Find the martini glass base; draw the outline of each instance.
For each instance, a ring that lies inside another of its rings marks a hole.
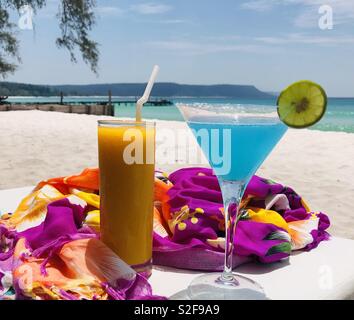
[[[257,283],[245,277],[233,273],[233,279],[229,281],[224,281],[219,273],[213,273],[200,276],[193,281],[188,288],[188,295],[191,300],[263,300],[267,299],[262,287]]]

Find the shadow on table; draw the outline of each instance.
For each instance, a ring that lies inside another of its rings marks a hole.
[[[270,300],[265,294],[250,290],[246,289],[244,290],[240,290],[239,294],[239,298],[235,298],[235,297],[229,299],[227,297],[226,300]],[[192,300],[189,295],[188,293],[188,289],[185,289],[169,297],[170,300]],[[208,295],[212,292],[211,288],[209,291],[208,294],[206,292],[206,296],[210,296]],[[199,300],[207,300],[209,299],[204,297]],[[211,300],[215,300],[215,298],[211,297]]]
[[[290,265],[289,259],[280,261],[269,264],[255,263],[254,262],[250,263],[246,263],[242,265],[235,268],[234,271],[235,273],[246,274],[266,274],[272,272]],[[154,265],[154,269],[167,272],[179,273],[190,274],[194,274],[199,275],[203,273],[207,273],[206,271],[200,270],[177,269],[177,268],[161,266]]]
[[[235,273],[239,273],[242,275],[255,275],[266,274],[271,273],[281,268],[283,268],[289,265],[289,258],[280,262],[269,264],[251,263],[247,263],[236,268],[234,270]],[[202,271],[188,270],[161,266],[154,266],[154,269],[162,271],[172,272],[176,273],[191,274],[199,275],[206,272]],[[248,291],[243,292],[242,299],[247,300],[270,300],[265,294],[261,294],[257,292]],[[169,297],[172,300],[190,300],[187,288]]]

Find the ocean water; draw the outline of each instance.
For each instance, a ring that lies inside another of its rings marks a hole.
[[[311,128],[312,130],[331,131],[336,131],[354,133],[354,98],[329,98],[327,112],[321,121]],[[221,106],[225,105],[230,106],[242,104],[251,105],[256,108],[275,108],[276,98],[272,99],[246,100],[235,99],[213,98],[204,99],[202,98],[172,98],[173,103],[195,103],[216,104]],[[175,120],[180,121],[184,121],[177,108],[174,106],[151,107],[145,106],[143,110],[143,115],[145,119]],[[10,97],[7,101],[14,102],[24,102],[28,103],[35,102],[48,102],[55,103],[60,101],[59,97]],[[135,117],[135,104],[129,104],[127,105],[115,105],[115,115],[118,117]],[[91,101],[103,102],[107,101],[108,97],[65,97],[64,101],[68,102]],[[136,97],[113,97],[113,101],[134,100]]]
[[[330,98],[328,102],[327,112],[320,122],[309,129],[313,130],[328,131],[336,131],[354,133],[354,98]],[[276,99],[248,100],[220,99],[219,98],[211,99],[183,98],[172,99],[174,103],[200,103],[225,105],[229,106],[243,104],[251,105],[259,109],[272,108],[275,110]],[[165,107],[144,107],[143,112],[144,118],[149,119],[172,120],[184,121],[176,106],[167,106]],[[115,110],[116,116],[127,117],[134,117],[135,113],[135,105],[129,106],[116,106]]]

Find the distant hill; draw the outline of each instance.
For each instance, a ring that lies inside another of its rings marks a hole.
[[[156,83],[151,94],[154,96],[165,97],[216,97],[239,98],[268,98],[272,96],[259,90],[256,87],[248,85],[230,85],[226,84],[216,85],[189,85],[173,83]],[[111,90],[114,96],[140,96],[144,91],[146,84],[144,83],[123,83],[119,84],[104,84],[82,85],[68,85],[54,86],[53,88],[57,90],[62,91],[67,94],[75,95],[107,95],[108,90]]]
[[[57,91],[54,87],[39,85],[26,84],[20,83],[4,82],[0,82],[0,96],[51,96],[56,95],[56,96],[60,94],[60,91]]]
[[[146,83],[131,83],[109,84],[73,85],[64,85],[46,86],[4,82],[0,82],[0,95],[23,96],[44,96],[59,95],[61,91],[66,95],[91,96],[107,96],[110,89],[113,96],[141,96],[144,91]],[[249,85],[230,85],[226,84],[214,85],[189,85],[173,83],[156,83],[152,92],[152,96],[165,97],[207,97],[205,98],[216,97],[254,99],[272,98],[270,94],[260,91],[256,87]]]

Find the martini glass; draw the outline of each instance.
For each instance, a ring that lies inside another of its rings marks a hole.
[[[240,203],[247,185],[251,178],[288,129],[280,120],[274,107],[263,107],[248,105],[227,106],[213,105],[197,105],[176,105],[191,129],[203,152],[217,176],[222,193],[224,205],[225,229],[225,261],[223,274],[213,273],[200,276],[191,283],[188,289],[188,294],[191,299],[202,300],[214,299],[221,300],[254,299],[264,299],[265,295],[261,286],[252,280],[233,273],[234,242],[237,222],[240,215]]]

